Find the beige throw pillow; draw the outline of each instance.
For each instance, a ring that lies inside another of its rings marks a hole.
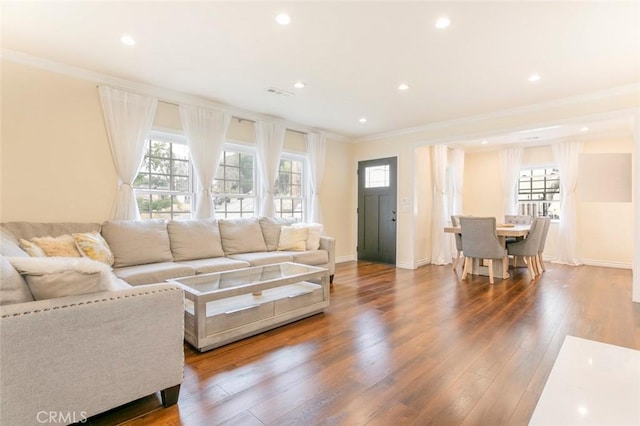
[[[225,254],[249,253],[254,252],[263,252],[268,250],[264,240],[263,233],[258,218],[250,217],[251,218],[227,219],[220,219],[218,222],[222,244]]]
[[[199,220],[170,221],[168,224],[168,231],[171,249],[174,261],[182,261],[208,258],[223,257],[225,253],[222,248],[220,233],[216,219],[203,219]]]
[[[50,257],[39,258],[21,257],[13,257],[8,260],[18,272],[23,275],[35,300],[41,300],[73,295],[86,294],[109,290],[115,290],[120,287],[114,283],[115,278],[109,265],[86,258]]]
[[[278,247],[279,251],[306,251],[307,229],[306,227],[283,226],[280,231],[280,237]]]
[[[72,234],[76,244],[77,249],[81,252],[82,255],[89,258],[106,264],[110,266],[114,264],[114,257],[107,243],[101,235],[97,232],[88,232],[86,233],[76,233]]]
[[[114,268],[138,265],[173,261],[170,245],[169,235],[167,229],[167,223],[163,220],[126,220],[106,222],[102,225],[102,234],[114,256]]]
[[[80,253],[76,247],[75,240],[71,235],[67,234],[54,237],[49,236],[32,238],[31,242],[39,247],[47,257],[81,257]]]
[[[37,245],[29,241],[24,239],[19,239],[20,246],[29,256],[34,257],[46,257],[46,255],[42,249]]]
[[[323,229],[323,225],[318,223],[296,223],[291,226],[305,228],[308,230],[306,244],[306,250],[318,250],[320,245],[320,239]]]

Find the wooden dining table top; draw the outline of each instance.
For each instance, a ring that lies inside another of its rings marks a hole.
[[[525,237],[528,235],[531,225],[529,224],[525,225],[521,224],[517,224],[506,226],[503,224],[497,224],[496,230],[497,236],[502,237]],[[452,226],[445,226],[444,231],[446,233],[451,233],[462,234],[461,226],[456,227]]]

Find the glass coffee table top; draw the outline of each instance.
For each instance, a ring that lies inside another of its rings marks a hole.
[[[189,291],[195,294],[211,294],[221,292],[232,289],[250,286],[260,283],[266,283],[272,281],[278,281],[283,279],[299,277],[301,281],[310,274],[326,271],[326,269],[322,268],[287,262],[283,263],[218,272],[168,280],[170,282],[176,283],[184,287]]]

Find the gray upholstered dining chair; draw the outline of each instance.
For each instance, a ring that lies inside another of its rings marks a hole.
[[[533,221],[529,232],[526,238],[520,241],[507,243],[507,253],[514,256],[514,266],[517,262],[516,261],[518,256],[523,257],[527,265],[531,279],[536,278],[539,274],[537,267],[537,257],[541,239],[544,230],[544,226],[546,218],[536,217]]]
[[[453,265],[452,266],[455,270],[457,266],[463,251],[462,244],[462,237],[460,233],[454,234],[457,253],[456,257],[453,261]],[[460,226],[459,221],[460,216],[452,215],[451,217],[452,227],[456,227]]]
[[[551,222],[551,218],[547,217],[544,217],[544,227],[540,241],[539,246],[538,252],[536,258],[538,269],[542,271],[546,271],[546,267],[543,260],[543,254],[547,237]]]
[[[460,217],[459,219],[462,232],[462,243],[464,250],[464,255],[465,259],[463,273],[461,279],[465,279],[472,265],[474,259],[488,260],[489,278],[490,283],[494,284],[493,259],[503,259],[503,271],[508,264],[507,252],[503,245],[497,236],[496,229],[496,219],[493,217]]]

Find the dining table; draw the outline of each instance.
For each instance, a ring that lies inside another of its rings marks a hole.
[[[530,224],[502,224],[498,223],[496,227],[496,234],[502,245],[506,247],[506,241],[507,237],[516,238],[526,238],[530,230],[531,226]],[[508,265],[503,265],[503,259],[496,259],[493,261],[494,269],[494,276],[497,278],[506,279],[510,277],[508,270]],[[489,276],[488,266],[483,265],[480,259],[474,259],[472,267],[471,274],[478,275]],[[460,226],[444,226],[444,233],[462,234],[462,230]]]

